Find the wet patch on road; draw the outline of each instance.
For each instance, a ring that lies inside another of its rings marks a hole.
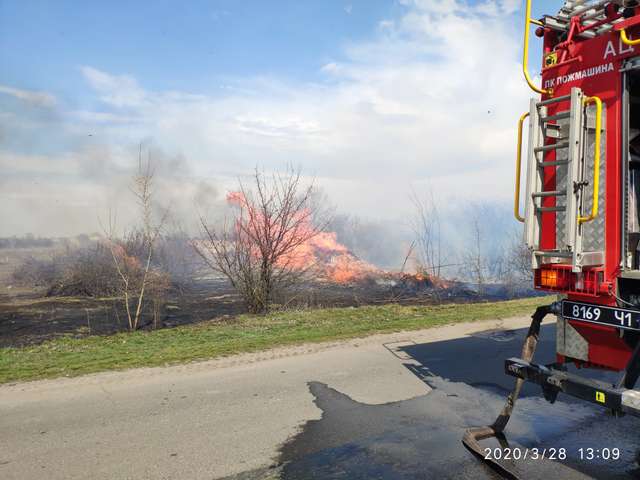
[[[368,405],[353,401],[347,396],[322,384],[312,383],[310,389],[323,413],[322,419],[308,422],[300,433],[283,446],[279,460],[283,463],[280,479],[416,479],[439,478],[463,479],[502,478],[471,455],[460,442],[464,430],[470,426],[482,425],[495,418],[503,399],[488,392],[483,392],[463,384],[454,384],[440,380],[440,387],[426,395],[409,400],[381,405]],[[550,447],[555,444],[553,440],[569,429],[592,420],[593,412],[585,408],[576,410],[559,403],[561,419],[543,422],[530,414],[542,405],[541,400],[526,398],[523,410],[530,413],[510,424],[510,447],[538,446],[548,441]],[[513,469],[522,474],[523,478],[543,478],[547,477],[569,479],[600,478],[595,471],[587,472],[546,460],[515,462]],[[489,441],[486,446],[497,447],[497,442]],[[537,428],[530,428],[532,419]]]
[[[403,352],[396,357],[408,368],[432,388],[428,394],[407,400],[379,405],[362,404],[322,383],[310,382],[309,388],[323,416],[318,420],[307,421],[300,432],[282,446],[276,466],[232,477],[236,480],[267,479],[295,480],[328,479],[496,479],[501,477],[469,453],[460,442],[465,428],[490,424],[496,417],[514,380],[502,374],[502,359],[518,355],[524,331],[515,331],[510,342],[490,336],[476,336],[445,342],[417,345],[410,343],[396,347]],[[601,410],[583,403],[566,402],[564,397],[551,406],[539,396],[539,387],[532,386],[519,402],[507,430],[509,447],[513,449],[557,449],[564,448],[567,456],[564,460],[532,459],[504,462],[522,478],[531,479],[559,478],[573,480],[592,478],[605,479],[640,478],[635,462],[640,443],[640,420],[632,417],[612,418]],[[579,448],[620,448],[621,460],[615,461],[594,458],[588,461],[579,459]],[[543,335],[541,355],[553,353],[547,330]],[[487,355],[484,342],[490,342],[499,355]],[[496,440],[487,440],[486,447],[500,447]],[[495,361],[500,361],[500,368],[495,368]],[[492,370],[484,376],[484,368]]]

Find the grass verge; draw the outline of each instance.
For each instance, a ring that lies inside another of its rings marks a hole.
[[[500,302],[427,306],[403,306],[394,304],[353,308],[333,308],[278,312],[262,316],[242,315],[223,323],[214,321],[169,329],[80,338],[61,338],[31,347],[0,349],[0,383],[66,376],[74,376],[101,371],[163,365],[208,359],[238,353],[255,351],[277,346],[352,338],[377,333],[420,329],[454,323],[503,318],[531,314],[536,307],[549,302],[548,296]]]

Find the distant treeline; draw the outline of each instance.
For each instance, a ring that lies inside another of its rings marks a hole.
[[[83,246],[91,243],[92,237],[85,234],[81,234],[75,237],[69,238],[60,238],[40,237],[30,234],[23,235],[25,236],[0,237],[0,249],[13,249],[36,248],[49,248],[57,245],[70,243]]]

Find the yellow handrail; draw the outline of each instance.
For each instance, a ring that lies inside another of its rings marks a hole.
[[[524,43],[522,64],[524,76],[527,83],[533,91],[542,94],[550,94],[550,91],[537,87],[533,82],[529,74],[528,69],[529,46],[530,24],[532,23],[541,26],[545,25],[541,22],[531,18],[531,0],[527,0],[526,4],[525,15],[524,38]]]
[[[633,40],[628,37],[625,29],[621,29],[620,32],[620,37],[623,43],[627,45],[633,46],[638,45],[640,44],[640,39]]]
[[[588,217],[578,216],[578,220],[579,224],[594,220],[598,216],[599,200],[599,187],[600,165],[601,134],[602,116],[602,101],[598,96],[584,98],[584,104],[585,106],[591,103],[596,103],[596,109],[595,133],[594,152],[594,168],[593,191],[593,197],[591,213]]]
[[[518,134],[517,149],[516,164],[515,187],[514,210],[514,215],[516,219],[520,222],[524,222],[524,218],[520,214],[520,210],[519,206],[520,202],[520,187],[521,169],[522,147],[522,133],[524,120],[529,116],[529,111],[520,116],[518,127]]]

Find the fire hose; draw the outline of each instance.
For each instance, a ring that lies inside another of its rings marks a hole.
[[[508,467],[485,455],[479,442],[486,439],[494,437],[500,441],[504,441],[504,437],[503,432],[509,420],[523,384],[525,380],[521,378],[517,378],[513,389],[507,398],[504,406],[494,423],[488,426],[471,428],[465,431],[462,442],[467,449],[499,473],[506,478],[517,480],[518,476]],[[554,305],[551,305],[538,307],[532,316],[532,321],[523,345],[521,358],[527,362],[531,361],[536,349],[542,321],[546,315],[554,311]]]

